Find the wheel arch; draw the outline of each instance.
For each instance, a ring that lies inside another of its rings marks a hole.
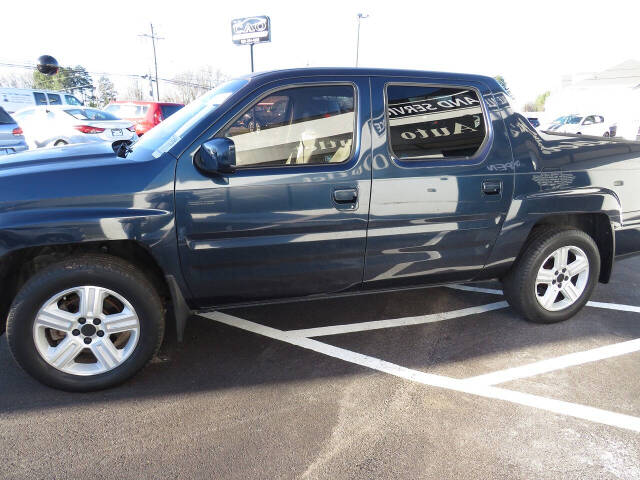
[[[488,260],[479,279],[492,278],[502,278],[520,258],[533,234],[534,229],[538,229],[545,225],[568,226],[584,231],[592,237],[597,244],[601,257],[601,270],[599,281],[606,284],[611,276],[615,254],[615,229],[622,225],[621,205],[618,196],[611,190],[594,187],[587,187],[578,189],[545,191],[514,198]]]
[[[561,227],[572,228],[572,227],[585,232],[594,240],[599,250],[601,262],[600,269],[599,282],[604,283],[608,283],[610,279],[612,272],[615,253],[615,235],[610,218],[604,213],[574,213],[570,214],[558,214],[546,216],[538,220],[532,227],[529,233],[527,240],[518,254],[518,259],[522,255],[528,243],[528,240],[534,236],[537,231],[542,228]]]
[[[0,262],[0,285],[5,286],[0,293],[0,334],[5,331],[7,314],[16,295],[27,280],[41,269],[64,258],[80,254],[95,253],[109,254],[122,259],[138,268],[149,280],[155,288],[166,306],[172,304],[178,338],[181,341],[186,320],[190,312],[181,290],[174,276],[165,274],[159,263],[146,246],[134,240],[112,240],[104,241],[50,245],[29,247],[13,251],[3,257]]]

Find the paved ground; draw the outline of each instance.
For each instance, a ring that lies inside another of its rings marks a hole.
[[[168,341],[153,364],[123,387],[93,394],[67,394],[38,385],[14,366],[3,337],[0,341],[0,478],[22,479],[123,478],[237,479],[310,478],[352,479],[443,478],[481,479],[640,478],[640,339],[640,307],[640,294],[640,258],[618,262],[613,283],[599,286],[593,300],[598,302],[567,323],[545,326],[528,324],[500,305],[499,285],[479,285],[487,292],[433,288],[408,292],[227,311],[213,319],[193,317],[182,346]]]

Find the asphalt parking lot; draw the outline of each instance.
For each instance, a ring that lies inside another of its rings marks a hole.
[[[121,387],[92,394],[70,394],[43,387],[18,369],[10,358],[5,337],[0,338],[0,477],[10,479],[132,478],[235,478],[239,479],[312,478],[352,479],[405,478],[549,478],[640,478],[640,258],[619,261],[611,284],[598,286],[591,305],[572,320],[554,325],[535,325],[519,319],[504,303],[497,284],[474,285],[463,290],[444,287],[265,307],[228,310],[190,320],[183,345],[167,340],[158,357],[146,370]]]

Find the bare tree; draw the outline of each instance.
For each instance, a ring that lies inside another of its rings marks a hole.
[[[175,76],[167,82],[170,87],[163,90],[168,93],[163,95],[163,101],[187,104],[213,88],[230,78],[218,69],[214,70],[212,66],[207,66],[194,71],[186,71]]]
[[[33,88],[33,76],[30,72],[26,72],[20,73],[11,72],[0,76],[0,86],[4,87],[13,88]]]
[[[136,79],[132,79],[129,86],[125,93],[124,98],[119,98],[122,100],[145,100],[145,94],[142,87],[141,88],[140,82]]]
[[[98,81],[97,90],[97,101],[98,105],[103,106],[116,99],[117,95],[114,85],[109,78],[105,76],[101,76]]]

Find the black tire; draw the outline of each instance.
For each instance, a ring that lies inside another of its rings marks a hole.
[[[583,231],[555,226],[537,228],[532,234],[523,252],[509,272],[502,280],[504,293],[507,300],[514,309],[527,320],[537,323],[556,323],[570,318],[584,307],[591,295],[598,280],[601,262],[598,248],[593,239]],[[537,300],[535,292],[536,278],[543,261],[552,253],[563,246],[576,246],[584,251],[589,261],[589,273],[587,283],[582,293],[573,304],[559,311],[550,311],[544,308]]]
[[[69,143],[63,140],[59,140],[54,143],[54,147],[56,147],[63,146],[68,144]]]
[[[7,339],[10,350],[17,363],[28,373],[41,382],[52,387],[69,391],[92,391],[112,387],[125,381],[142,369],[158,351],[164,335],[164,314],[162,302],[150,281],[133,266],[119,258],[101,254],[88,254],[69,258],[44,268],[28,279],[17,295],[10,309],[7,322]],[[92,285],[109,289],[125,298],[136,311],[140,326],[139,338],[130,356],[118,366],[100,374],[85,376],[66,373],[47,363],[37,350],[33,335],[33,325],[39,309],[46,301],[59,292],[84,285]]]

